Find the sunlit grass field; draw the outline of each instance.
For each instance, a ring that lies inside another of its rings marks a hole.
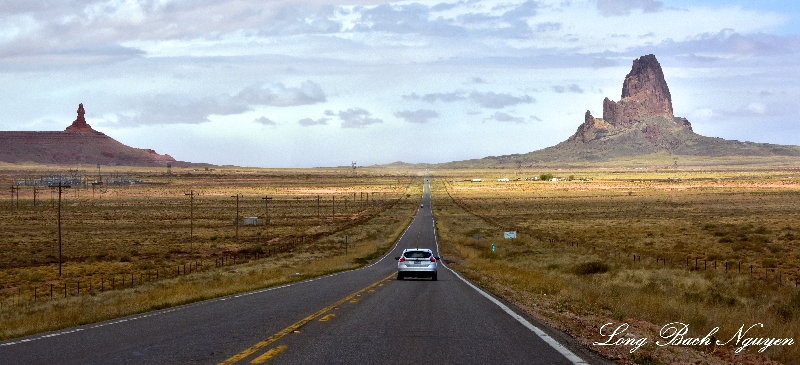
[[[273,170],[236,168],[194,169],[150,170],[139,168],[121,168],[118,174],[142,181],[136,184],[71,187],[62,194],[62,275],[58,276],[58,197],[47,187],[38,187],[35,205],[33,186],[19,186],[19,198],[11,199],[10,189],[14,179],[31,178],[62,170],[45,167],[9,167],[0,173],[0,184],[10,187],[0,204],[0,338],[7,338],[176,305],[358,267],[385,253],[415,214],[423,181],[406,170],[332,169]],[[236,225],[238,196],[238,218],[258,217],[258,225]]]
[[[432,171],[433,206],[443,255],[452,267],[536,316],[574,335],[583,343],[623,363],[762,363],[771,359],[788,364],[800,364],[799,346],[773,346],[759,354],[759,346],[750,346],[736,355],[733,341],[724,346],[656,346],[662,326],[675,321],[689,324],[689,336],[702,337],[717,326],[716,340],[728,341],[742,325],[764,324],[748,333],[749,337],[800,338],[800,295],[796,286],[800,265],[800,173],[797,169],[742,171],[733,169],[705,170],[642,169],[555,170],[531,172],[516,170]],[[632,354],[632,346],[593,346],[608,339],[600,336],[600,327],[608,322],[630,324],[629,334],[650,340]],[[563,179],[559,181],[530,181],[524,179],[542,175]],[[517,239],[504,240],[503,231],[517,231]]]

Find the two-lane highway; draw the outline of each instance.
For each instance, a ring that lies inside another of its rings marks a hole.
[[[406,247],[430,248],[438,253],[431,206],[429,185],[426,178],[421,201],[423,205],[389,254],[367,267],[298,283],[205,301],[183,306],[71,329],[0,342],[0,364],[216,364],[402,364],[422,362],[454,364],[581,364],[584,360],[490,296],[478,290],[443,265],[439,265],[438,281],[423,279],[396,280],[396,257]]]

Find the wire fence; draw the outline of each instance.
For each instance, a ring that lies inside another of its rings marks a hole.
[[[86,279],[63,279],[29,285],[12,287],[0,290],[0,311],[16,306],[23,306],[39,302],[70,298],[85,295],[91,295],[111,291],[128,289],[150,283],[176,278],[194,273],[213,270],[252,262],[258,260],[268,258],[277,254],[288,252],[305,242],[305,237],[289,237],[283,243],[271,245],[261,252],[231,254],[209,259],[193,260],[180,264],[111,275],[100,275]]]
[[[603,248],[599,249],[595,246],[583,245],[577,240],[566,240],[558,238],[549,238],[548,242],[554,244],[562,244],[579,249],[590,250],[594,252],[605,251],[615,254],[619,257],[626,257],[632,264],[657,268],[683,268],[689,271],[710,271],[731,274],[746,274],[755,279],[767,282],[772,282],[782,285],[793,285],[797,288],[800,283],[800,272],[795,269],[784,269],[773,267],[763,267],[755,263],[749,263],[738,260],[709,260],[703,256],[697,255],[687,255],[683,253],[669,253],[653,251],[639,250],[632,252],[616,249]],[[445,191],[452,202],[467,213],[501,230],[513,229],[534,238],[538,233],[523,227],[509,227],[508,222],[475,212],[469,205],[460,199],[453,197],[445,182]]]
[[[395,197],[382,196],[380,200],[368,195],[361,208],[368,206],[377,208],[370,211],[363,210],[354,218],[338,224],[332,230],[305,235],[287,235],[280,237],[274,242],[253,248],[245,249],[216,257],[199,259],[187,259],[184,263],[123,273],[98,275],[85,279],[60,279],[13,286],[0,285],[0,312],[16,307],[20,307],[46,301],[52,301],[127,289],[201,272],[205,272],[266,259],[279,254],[289,252],[300,246],[364,224],[381,214],[393,208],[400,202],[408,199],[411,195],[407,194],[413,182],[412,178],[403,190],[399,190]]]

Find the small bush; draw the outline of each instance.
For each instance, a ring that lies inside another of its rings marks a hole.
[[[694,292],[685,292],[683,295],[683,300],[686,302],[691,303],[695,303],[702,302],[703,300],[702,294]]]
[[[635,364],[642,365],[660,365],[661,363],[659,362],[649,354],[633,354],[631,355],[631,359]]]
[[[711,293],[708,299],[708,302],[713,305],[727,306],[731,307],[737,305],[737,300],[732,297],[727,296],[715,291]]]
[[[128,255],[122,255],[120,258],[120,262],[131,262],[131,257]]]
[[[775,312],[782,320],[785,323],[789,323],[794,315],[795,308],[788,304],[775,304],[772,308]]]
[[[151,270],[156,268],[156,266],[153,262],[145,261],[138,261],[136,265],[137,269],[142,270]]]
[[[586,275],[604,273],[609,271],[609,266],[602,262],[596,261],[591,262],[587,262],[576,265],[573,269],[573,273],[580,275]]]

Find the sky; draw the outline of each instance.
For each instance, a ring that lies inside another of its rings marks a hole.
[[[76,117],[77,104],[83,103],[90,126],[132,147],[153,149],[182,161],[260,167],[365,166],[395,162],[434,163],[530,152],[560,143],[575,132],[587,110],[602,118],[602,99],[619,100],[624,78],[635,58],[654,53],[661,64],[672,95],[675,116],[686,117],[700,135],[747,141],[800,145],[800,6],[793,1],[592,0],[446,0],[394,1],[368,0],[301,0],[239,1],[212,0],[0,1],[0,130],[56,131],[65,129]]]

